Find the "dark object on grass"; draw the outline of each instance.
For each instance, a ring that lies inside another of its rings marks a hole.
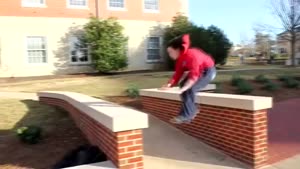
[[[284,85],[288,88],[299,88],[300,84],[300,82],[292,78],[290,79],[288,79],[284,81]]]
[[[248,82],[244,80],[242,81],[240,81],[237,85],[238,93],[241,94],[247,94],[251,93],[254,89],[252,85]]]
[[[270,82],[269,79],[264,76],[264,75],[261,74],[255,77],[255,81],[259,83],[266,83]]]
[[[59,169],[63,168],[76,166],[81,165],[94,163],[106,161],[107,159],[106,155],[101,151],[98,147],[89,145],[82,145],[66,154],[61,161],[60,161],[51,168],[54,169]]]
[[[233,75],[232,80],[231,78],[231,82],[232,86],[236,86],[242,81],[246,81],[238,75]]]
[[[265,84],[262,89],[270,91],[274,91],[279,89],[280,88],[279,85],[270,81],[270,82],[265,83]]]
[[[30,126],[26,126],[18,128],[17,130],[17,134],[21,141],[28,144],[35,144],[39,142],[41,138],[41,133],[42,129],[40,127],[31,125]]]

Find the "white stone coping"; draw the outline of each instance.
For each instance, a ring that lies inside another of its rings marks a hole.
[[[254,111],[268,109],[272,107],[273,101],[272,97],[249,96],[241,95],[224,94],[214,93],[208,93],[200,92],[196,94],[196,103],[201,104],[231,108],[241,109]],[[140,90],[140,95],[143,96],[166,99],[171,100],[181,101],[178,89],[167,90],[151,89],[142,89],[144,90]]]
[[[216,90],[216,84],[209,84],[204,88],[199,91],[209,91]],[[174,87],[169,90],[177,90],[180,88],[178,87]]]
[[[106,101],[89,96],[83,94],[71,92],[51,91],[43,91],[36,94],[40,97],[43,97],[59,99],[66,101],[78,109],[108,128],[115,132],[131,130],[146,128],[148,128],[148,114],[132,109],[122,106]]]
[[[105,162],[94,163],[90,164],[82,165],[72,167],[62,168],[65,169],[117,169],[111,161],[103,161]]]

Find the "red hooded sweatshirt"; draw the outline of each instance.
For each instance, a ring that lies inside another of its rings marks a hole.
[[[200,49],[192,48],[190,48],[190,38],[188,34],[186,34],[182,36],[184,50],[182,51],[181,52],[176,62],[175,68],[175,72],[172,78],[169,82],[169,83],[172,87],[176,85],[178,83],[182,76],[185,71],[189,71],[188,78],[195,81],[199,79],[202,75],[203,71],[209,68],[211,68],[215,66],[214,59],[213,61],[212,57]]]

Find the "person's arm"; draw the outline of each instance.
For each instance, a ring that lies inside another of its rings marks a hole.
[[[168,83],[168,87],[173,87],[178,83],[182,76],[184,72],[184,71],[181,66],[181,64],[179,61],[176,65],[175,73],[174,74],[172,78]]]
[[[191,69],[189,73],[187,82],[184,85],[180,90],[180,93],[182,93],[186,91],[192,87],[200,77],[201,75],[201,71],[200,73],[199,67],[201,63],[200,64],[199,60],[194,57],[193,58],[191,61]]]

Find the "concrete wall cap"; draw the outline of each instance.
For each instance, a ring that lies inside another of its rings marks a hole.
[[[196,94],[196,103],[201,104],[216,106],[231,108],[241,109],[253,111],[268,109],[272,107],[273,101],[272,97],[251,96],[227,94],[211,93],[200,92]],[[164,90],[166,91],[155,89],[143,89],[141,90],[140,91],[140,95],[143,96],[158,98],[166,99],[170,100],[181,101],[179,93],[179,91],[175,89],[169,90]]]
[[[38,97],[43,97],[63,100],[69,103],[78,109],[108,128],[115,132],[131,130],[146,128],[148,128],[148,115],[145,113],[129,108],[103,100],[91,97],[83,94],[71,92],[51,91],[43,91],[37,93]]]

